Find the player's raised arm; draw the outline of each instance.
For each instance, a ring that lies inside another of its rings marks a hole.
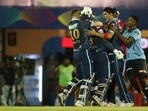
[[[133,42],[134,40],[134,38],[132,36],[128,38],[124,37],[115,27],[112,27],[112,31],[113,29],[116,34],[118,38],[119,37],[122,42],[126,45],[127,45]]]
[[[111,39],[114,34],[113,32],[109,31],[105,33],[101,33],[97,32],[93,29],[89,29],[91,30],[87,30],[86,33],[88,36],[95,36],[106,39]]]

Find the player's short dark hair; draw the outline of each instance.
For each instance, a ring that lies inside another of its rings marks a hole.
[[[114,13],[115,15],[117,13],[118,15],[118,11],[117,8],[113,7]]]
[[[136,22],[137,24],[139,21],[139,17],[135,15],[131,15],[130,17],[132,17]]]
[[[104,11],[108,13],[112,13],[114,16],[114,9],[110,7],[106,7],[103,9],[103,13]]]
[[[69,15],[73,16],[74,14],[75,13],[79,11],[81,11],[77,8],[71,10],[71,14]]]

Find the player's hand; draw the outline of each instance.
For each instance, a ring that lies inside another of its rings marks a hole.
[[[117,31],[117,27],[111,25],[110,28],[112,30],[115,32]]]
[[[106,31],[108,30],[108,25],[103,25],[102,28],[105,32]]]
[[[96,34],[96,33],[95,29],[91,28],[91,29],[86,31],[86,35],[88,36],[92,36]]]
[[[119,59],[123,59],[124,58],[124,54],[119,50],[116,49],[113,51],[117,58]]]

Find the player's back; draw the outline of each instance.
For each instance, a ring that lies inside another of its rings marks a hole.
[[[87,35],[85,34],[87,29],[91,26],[91,22],[87,21],[77,20],[74,20],[70,21],[70,22],[68,26],[69,31],[72,39],[73,40],[74,48],[75,49],[80,49],[78,48],[84,49],[88,49],[89,47],[89,41]]]
[[[102,38],[98,38],[97,36],[93,36],[92,38],[91,36],[89,37],[90,45],[91,50],[97,49],[102,52],[103,51],[107,50],[106,49],[106,48],[103,43],[104,42]],[[96,31],[100,33],[104,33],[102,28],[99,26],[92,26],[94,27],[90,27],[92,28]]]

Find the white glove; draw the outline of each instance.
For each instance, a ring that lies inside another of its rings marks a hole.
[[[119,59],[123,59],[124,58],[124,54],[119,50],[116,49],[113,51],[117,58]]]
[[[88,15],[90,18],[90,16],[94,14],[92,14],[92,9],[90,7],[86,6],[85,6],[81,12],[82,16],[84,13],[84,15]]]

